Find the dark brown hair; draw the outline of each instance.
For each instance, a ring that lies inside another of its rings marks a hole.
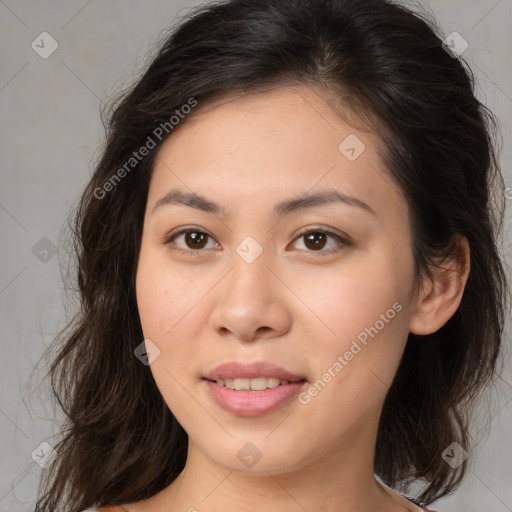
[[[49,372],[53,392],[66,416],[56,445],[58,457],[42,474],[37,505],[38,512],[79,511],[91,506],[133,502],[148,498],[169,485],[185,466],[188,437],[162,398],[149,369],[134,356],[134,350],[143,340],[135,293],[135,278],[150,177],[158,148],[174,131],[168,120],[193,99],[199,106],[189,114],[180,116],[179,129],[215,99],[258,92],[285,85],[309,85],[336,99],[341,111],[353,113],[355,119],[372,120],[385,150],[381,153],[390,175],[408,200],[417,281],[456,249],[454,234],[467,237],[471,252],[471,269],[459,309],[442,328],[427,337],[410,334],[402,360],[386,398],[380,422],[375,457],[375,473],[387,484],[404,492],[417,479],[427,484],[418,498],[427,503],[454,491],[460,485],[468,460],[453,470],[440,455],[454,440],[470,452],[469,437],[472,410],[480,392],[496,378],[509,291],[498,248],[503,216],[503,181],[497,161],[495,116],[474,97],[474,76],[465,61],[445,51],[433,20],[385,0],[235,0],[212,3],[194,11],[165,39],[140,80],[114,104],[106,122],[106,146],[74,214],[73,227],[80,309],[54,341],[55,354]],[[156,147],[125,167],[150,136]],[[111,188],[104,185],[115,175],[121,178]],[[161,139],[154,135],[157,127],[167,127]]]

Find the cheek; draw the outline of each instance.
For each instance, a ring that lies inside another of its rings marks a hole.
[[[183,395],[183,389],[179,384],[200,376],[197,368],[198,350],[198,342],[201,338],[201,330],[207,322],[205,295],[213,285],[204,274],[196,270],[186,272],[177,265],[171,265],[165,255],[149,254],[141,255],[136,282],[137,303],[144,337],[152,341],[159,348],[159,357],[149,366],[154,378],[169,407],[179,408],[186,405],[187,397]]]
[[[160,338],[164,327],[163,323],[169,312],[173,309],[169,303],[168,292],[164,276],[153,266],[147,265],[145,260],[141,259],[137,272],[136,287],[137,304],[141,323],[144,334],[146,338],[153,339]]]
[[[182,322],[186,322],[186,316],[191,311],[204,295],[206,286],[201,278],[187,275],[176,265],[172,266],[164,254],[152,253],[147,255],[141,252],[136,281],[136,292],[138,309],[143,330],[146,336],[164,341],[175,331]]]
[[[191,324],[187,322],[196,302],[195,295],[200,291],[196,288],[192,294],[189,289],[194,287],[193,283],[189,283],[167,264],[155,254],[145,254],[141,252],[136,280],[136,292],[138,309],[144,338],[152,341],[159,348],[159,356],[150,364],[150,369],[157,386],[167,405],[175,414],[190,408],[190,396],[183,392],[182,383],[189,379],[193,366],[194,357],[197,357],[197,348],[184,337],[187,332],[189,338],[194,337],[194,333],[190,332]]]
[[[401,257],[389,250],[363,256],[359,255],[337,271],[333,269],[313,280],[303,278],[298,284],[303,298],[312,313],[307,315],[311,320],[310,332],[315,333],[314,349],[309,356],[318,372],[317,377],[327,382],[330,377],[326,372],[336,373],[331,390],[336,400],[347,401],[355,405],[365,393],[379,397],[386,392],[397,368],[407,339],[409,322],[406,298],[412,283],[412,259],[404,252]]]
[[[343,344],[379,321],[382,315],[392,318],[391,322],[395,324],[402,320],[396,310],[399,306],[392,307],[397,302],[404,309],[404,302],[408,289],[408,275],[397,274],[395,265],[369,258],[365,261],[362,257],[356,264],[332,270],[321,275],[302,277],[297,282],[297,296],[303,300],[311,313],[306,316],[321,325],[320,330],[326,335],[319,342],[329,344],[331,339]]]

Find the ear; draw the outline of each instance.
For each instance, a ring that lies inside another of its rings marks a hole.
[[[449,257],[432,270],[432,278],[426,277],[422,284],[422,288],[412,310],[409,329],[411,333],[419,335],[432,334],[438,330],[453,316],[460,304],[470,270],[470,250],[467,238],[456,233],[452,240],[452,251]]]

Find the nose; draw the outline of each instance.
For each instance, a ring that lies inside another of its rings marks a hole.
[[[286,302],[290,299],[285,286],[276,275],[278,272],[269,266],[269,261],[263,254],[250,264],[234,253],[231,269],[216,287],[215,302],[210,319],[210,326],[218,335],[245,341],[252,341],[283,336],[291,328],[291,311]]]

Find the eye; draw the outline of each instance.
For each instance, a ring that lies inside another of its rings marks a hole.
[[[171,250],[188,254],[199,254],[202,249],[209,249],[221,247],[218,242],[214,242],[212,237],[207,233],[199,229],[188,228],[167,236],[163,241],[164,245],[169,245]],[[342,247],[350,245],[350,241],[336,234],[326,230],[314,228],[310,229],[299,234],[293,243],[299,241],[303,241],[306,252],[319,253],[318,255],[326,255],[335,253],[340,251]],[[333,242],[330,247],[325,248],[330,238]],[[208,247],[208,239],[212,240],[210,247]],[[182,238],[181,245],[177,242]]]
[[[316,252],[320,255],[332,254],[340,251],[342,247],[351,245],[350,244],[349,240],[329,231],[314,228],[316,229],[310,229],[300,234],[294,241],[302,241],[305,247],[307,252]],[[330,237],[335,243],[333,244],[325,250],[324,250]]]
[[[209,238],[213,239],[205,232],[198,229],[189,228],[166,237],[163,242],[166,245],[171,245],[171,250],[189,254],[201,252],[201,249],[213,247],[207,247],[208,239]],[[173,247],[182,236],[185,247]],[[216,241],[214,247],[219,245]]]

